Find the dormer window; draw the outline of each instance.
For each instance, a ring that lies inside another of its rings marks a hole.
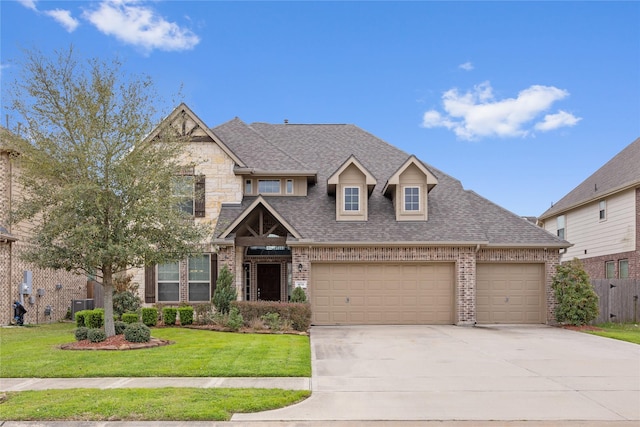
[[[344,187],[344,212],[356,212],[360,211],[360,191],[359,187]]]
[[[287,179],[286,184],[286,194],[290,194],[289,195],[294,193],[294,181],[291,179]]]
[[[404,187],[404,211],[413,211],[415,212],[420,210],[420,187]]]
[[[280,180],[264,180],[260,179],[262,180],[258,180],[258,194],[278,194],[281,192],[280,187]]]

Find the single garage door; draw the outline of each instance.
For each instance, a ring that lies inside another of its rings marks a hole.
[[[312,323],[316,325],[355,324],[453,324],[454,288],[454,264],[325,264],[313,263],[311,270],[310,296],[312,305]]]
[[[540,264],[477,264],[476,299],[476,322],[481,323],[513,323],[528,324],[545,323],[544,276],[544,266]]]

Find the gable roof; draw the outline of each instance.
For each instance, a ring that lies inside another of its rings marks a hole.
[[[329,194],[335,194],[336,188],[339,182],[339,177],[349,166],[353,165],[364,175],[365,179],[365,183],[368,189],[369,195],[373,190],[377,182],[376,178],[372,175],[366,167],[352,154],[334,173],[330,175],[327,181],[328,190]]]
[[[257,196],[248,207],[229,224],[225,227],[224,231],[220,234],[220,238],[224,239],[230,235],[237,226],[241,224],[243,220],[249,216],[258,206],[263,206],[294,238],[300,238],[300,236],[294,228],[284,219],[280,215],[277,211],[273,209],[270,205],[262,196]]]
[[[391,187],[399,184],[400,176],[410,165],[414,165],[425,175],[428,189],[427,192],[430,192],[433,187],[439,183],[437,179],[428,168],[413,155],[411,155],[403,165],[399,167],[393,175],[389,178],[382,191],[386,195],[387,195]]]
[[[450,245],[482,245],[561,248],[571,246],[567,242],[494,204],[470,191],[464,190],[459,181],[431,166],[422,163],[438,182],[429,194],[429,221],[396,221],[393,204],[383,193],[384,184],[411,158],[407,153],[353,125],[345,124],[277,124],[255,123],[249,125],[235,119],[211,130],[235,152],[240,154],[249,167],[258,164],[271,168],[278,167],[277,161],[283,160],[282,169],[290,168],[291,162],[318,171],[317,183],[308,187],[307,196],[270,196],[265,198],[271,208],[291,227],[299,233],[298,244],[311,242],[315,245]],[[335,214],[335,197],[328,194],[329,179],[352,155],[365,165],[371,175],[376,178],[376,184],[368,200],[368,221],[337,221]],[[245,197],[240,204],[222,206],[214,237],[221,237],[245,210],[256,201],[254,197]],[[274,158],[267,158],[269,153],[274,153]],[[296,240],[287,243],[295,246]]]
[[[569,210],[579,206],[605,197],[616,192],[626,189],[635,187],[640,185],[640,138],[638,138],[620,152],[590,176],[541,215],[540,219],[542,220]]]

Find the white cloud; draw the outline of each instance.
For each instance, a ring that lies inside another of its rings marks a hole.
[[[470,71],[474,69],[474,67],[472,63],[471,62],[468,62],[461,64],[457,67],[459,68],[466,71]]]
[[[100,31],[108,35],[112,35],[124,42],[142,48],[147,51],[156,49],[171,51],[191,49],[201,41],[198,36],[188,29],[182,28],[176,23],[166,21],[151,8],[143,6],[140,2],[124,0],[106,0],[101,2],[97,9],[85,12],[85,17]]]
[[[17,1],[25,7],[32,10],[37,11],[36,2],[35,0],[19,0]]]
[[[462,94],[455,88],[447,91],[442,95],[444,114],[434,110],[427,111],[424,115],[422,125],[427,128],[444,127],[453,131],[459,138],[470,140],[491,136],[506,137],[525,137],[531,134],[531,123],[542,113],[550,108],[554,102],[561,100],[569,95],[567,91],[551,86],[534,85],[519,92],[516,98],[495,99],[492,87],[488,81],[475,86],[473,90]],[[560,113],[547,115],[542,122],[535,125],[535,129],[546,131],[563,126],[573,126],[581,119],[561,111]]]
[[[52,10],[44,11],[44,13],[50,16],[63,26],[70,33],[74,31],[79,25],[79,21],[72,17],[70,11],[61,9]]]
[[[544,131],[548,131],[556,129],[564,126],[568,126],[570,127],[575,125],[582,119],[564,111],[560,110],[557,114],[551,114],[545,115],[544,120],[536,124],[535,127],[536,130]]]

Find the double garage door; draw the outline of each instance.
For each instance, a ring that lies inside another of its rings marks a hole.
[[[311,279],[312,323],[316,325],[357,324],[454,324],[454,264],[387,264],[383,263],[369,264],[314,264],[311,269]]]
[[[316,325],[359,324],[454,324],[456,320],[454,295],[455,289],[454,263],[404,264],[357,264],[337,263],[333,264],[313,263],[312,268],[310,294],[312,306],[312,323]],[[545,323],[544,268],[542,264],[504,264],[477,264],[476,277],[476,319],[478,323]]]

